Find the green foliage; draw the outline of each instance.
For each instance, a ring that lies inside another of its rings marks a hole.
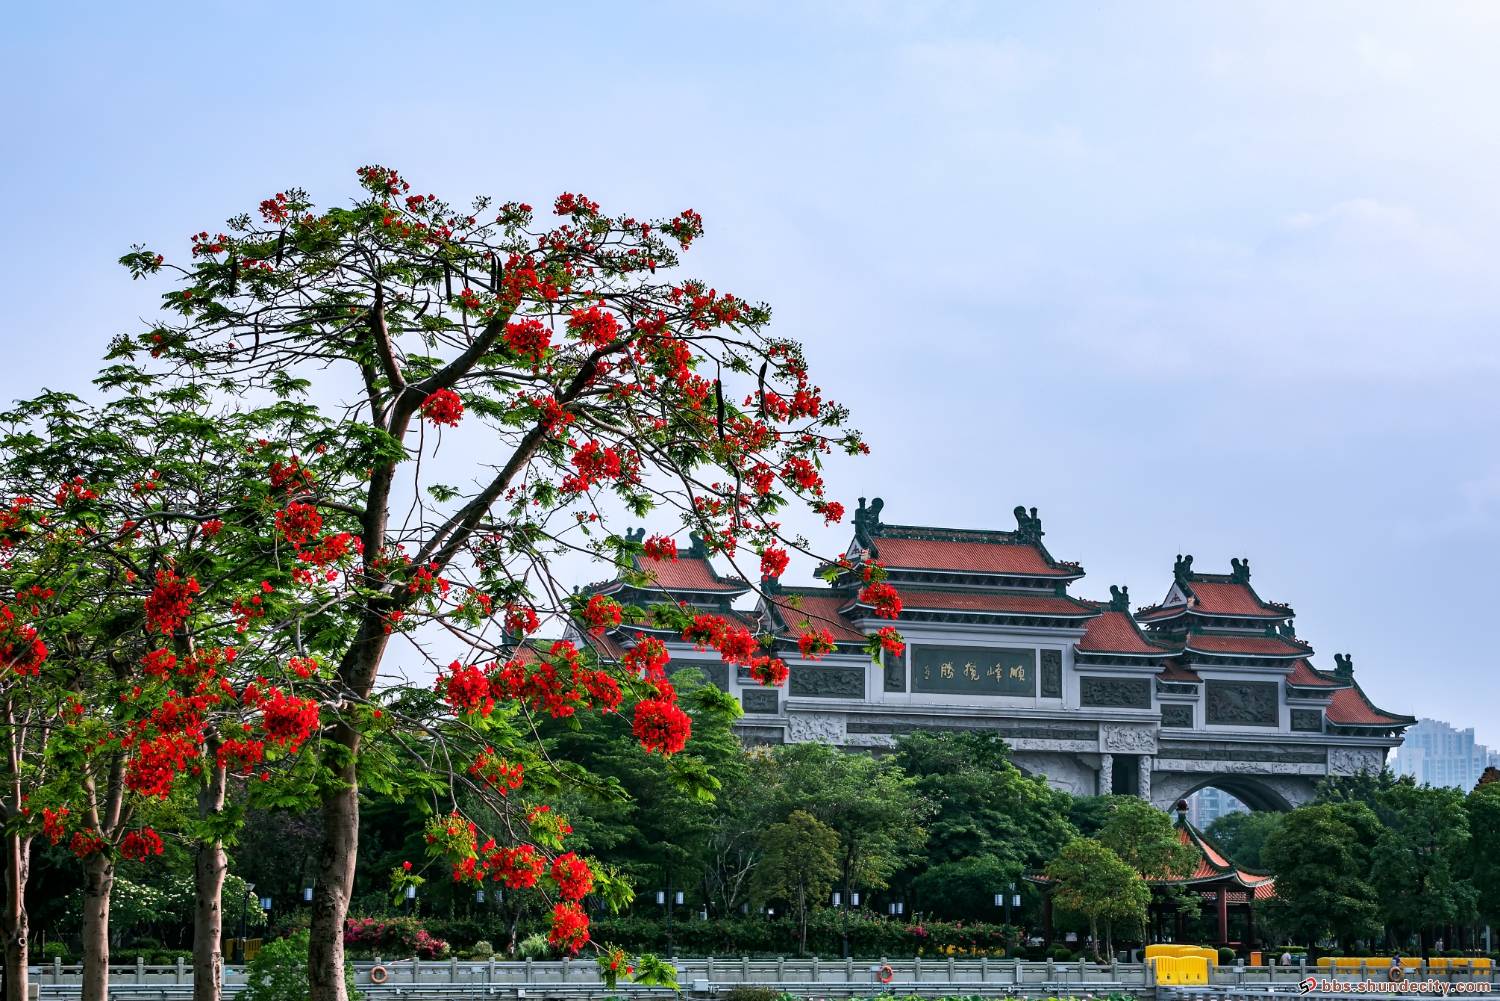
[[[1008,749],[1000,736],[983,732],[933,734],[917,732],[900,738],[893,761],[914,780],[915,790],[932,808],[923,863],[910,883],[924,911],[947,917],[993,917],[993,893],[1020,882],[1024,872],[1041,867],[1075,834],[1067,814],[1072,797],[1050,788],[1042,778],[1025,776],[1010,762]]]
[[[1399,927],[1420,932],[1425,950],[1435,928],[1474,917],[1474,889],[1465,877],[1470,835],[1464,797],[1457,789],[1396,784],[1377,794],[1377,811],[1381,824],[1372,852],[1372,879],[1376,886],[1388,888],[1400,887],[1403,892],[1378,895],[1386,921]]]
[[[1143,877],[1149,879],[1179,878],[1190,873],[1197,860],[1197,849],[1182,843],[1170,816],[1145,801],[1131,797],[1120,797],[1112,805],[1110,813],[1095,838]]]
[[[1237,811],[1217,817],[1205,833],[1230,859],[1243,868],[1259,871],[1264,869],[1263,850],[1266,841],[1280,824],[1283,814],[1271,811],[1257,811],[1249,812]]]
[[[840,841],[838,833],[805,810],[791,811],[785,821],[768,827],[761,840],[764,855],[756,874],[757,891],[762,899],[778,899],[790,902],[802,932],[800,948],[805,950],[807,914],[826,898],[840,870],[837,857]]]
[[[1375,813],[1357,798],[1339,802],[1315,803],[1287,812],[1263,848],[1263,858],[1277,878],[1277,894],[1267,905],[1267,912],[1274,925],[1292,939],[1309,943],[1332,937],[1348,948],[1356,940],[1379,932],[1379,898],[1370,880],[1371,853],[1380,825]]]
[[[1054,900],[1056,905],[1088,918],[1096,952],[1099,944],[1098,923],[1104,921],[1108,930],[1115,922],[1138,926],[1144,924],[1151,897],[1150,889],[1137,871],[1106,845],[1095,839],[1077,838],[1067,844],[1047,867],[1046,874],[1055,883]]]
[[[246,1001],[306,1001],[309,995],[307,974],[309,939],[308,932],[300,932],[295,935],[266,943],[248,964],[245,987],[238,997]],[[346,966],[345,979],[351,1001],[358,997],[354,984],[354,972],[352,966]]]
[[[1465,807],[1471,839],[1469,846],[1469,877],[1475,892],[1481,919],[1491,924],[1500,924],[1500,781],[1479,784],[1466,798]]]

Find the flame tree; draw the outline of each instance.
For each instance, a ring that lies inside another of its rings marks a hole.
[[[766,335],[769,308],[672,271],[704,227],[694,211],[652,221],[607,213],[585,196],[564,193],[551,205],[556,224],[537,225],[530,205],[479,198],[464,209],[417,192],[394,170],[370,166],[357,171],[362,191],[349,205],[321,209],[302,191],[279,192],[214,234],[199,232],[184,263],[138,246],[122,259],[135,275],[169,281],[160,322],[113,344],[106,385],[166,379],[248,399],[259,394],[314,402],[338,429],[323,475],[354,491],[361,560],[344,601],[352,631],[332,660],[331,694],[322,717],[320,794],[325,834],[313,911],[309,975],[315,1001],[345,1001],[342,933],[355,871],[360,786],[402,740],[370,707],[394,638],[408,638],[415,657],[432,657],[438,638],[453,638],[461,651],[438,682],[455,726],[493,739],[469,760],[451,760],[448,772],[489,790],[518,780],[513,760],[537,715],[564,716],[581,711],[629,712],[641,744],[668,757],[683,747],[690,727],[663,672],[666,651],[644,645],[614,664],[567,642],[521,657],[514,644],[550,616],[580,616],[595,631],[619,617],[652,618],[776,685],[787,670],[747,628],[712,615],[686,621],[675,609],[623,609],[604,597],[578,609],[559,586],[559,558],[578,553],[621,565],[636,544],[616,530],[617,513],[668,509],[730,561],[754,559],[773,577],[803,541],[784,532],[780,518],[793,502],[837,521],[844,509],[825,495],[821,458],[831,450],[864,451],[842,407],[822,397],[796,344]],[[561,850],[567,824],[535,804],[522,811],[511,796],[491,795],[471,817],[455,807],[429,834],[457,878],[542,886],[552,896],[552,942],[574,952],[588,941],[587,919],[577,901],[597,876],[588,862]],[[894,615],[894,591],[872,579],[867,599]],[[294,436],[278,444],[291,456],[311,456],[317,443]],[[608,978],[624,960],[613,951],[600,958]],[[653,965],[638,959],[636,975],[656,976]]]

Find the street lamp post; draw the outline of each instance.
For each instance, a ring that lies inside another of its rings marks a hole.
[[[241,964],[245,963],[245,946],[247,926],[248,898],[254,893],[255,884],[246,882],[244,886],[244,892],[241,898],[240,923],[238,942],[238,957]]]

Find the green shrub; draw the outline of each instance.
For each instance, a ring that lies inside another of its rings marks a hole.
[[[307,966],[308,962],[309,932],[301,931],[287,937],[266,943],[248,965],[246,987],[237,997],[242,1001],[306,1001],[308,994]],[[350,999],[357,998],[352,965],[346,965],[345,977]]]
[[[517,948],[520,955],[523,959],[547,959],[552,950],[545,934],[538,932],[528,935],[519,941]]]
[[[1053,946],[1048,953],[1049,957],[1056,962],[1065,962],[1072,961],[1075,957],[1073,951],[1064,946]]]
[[[1218,950],[1218,965],[1223,966],[1233,965],[1236,960],[1236,952],[1231,948],[1221,946]]]
[[[468,952],[469,957],[475,959],[490,959],[494,954],[494,949],[490,942],[486,940],[480,940],[475,942]]]
[[[726,1001],[778,1001],[782,993],[770,986],[755,986],[745,985],[731,988],[722,994],[722,998]]]

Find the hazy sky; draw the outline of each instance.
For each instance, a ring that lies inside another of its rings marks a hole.
[[[1292,603],[1322,667],[1348,649],[1365,690],[1386,709],[1447,719],[1500,746],[1494,627],[1500,620],[1500,474],[1496,323],[1500,316],[1500,138],[1493,105],[1500,88],[1500,6],[1481,4],[1008,4],[994,3],[262,4],[22,5],[8,13],[3,52],[5,239],[0,244],[0,292],[7,306],[0,399],[48,387],[83,389],[107,338],[152,309],[155,293],[112,263],[135,240],[172,248],[280,188],[299,184],[327,203],[348,196],[357,165],[382,162],[455,202],[479,191],[540,204],[569,189],[642,216],[697,208],[709,227],[688,268],[718,286],[773,303],[777,331],[804,340],[820,383],[853,407],[875,453],[831,472],[838,494],[885,496],[887,521],[1009,529],[1016,503],[1038,506],[1053,554],[1086,565],[1085,597],[1125,582],[1139,604],[1165,594],[1175,553],[1191,551],[1204,571],[1248,555],[1262,596]],[[816,537],[829,550],[848,541],[843,529]]]

